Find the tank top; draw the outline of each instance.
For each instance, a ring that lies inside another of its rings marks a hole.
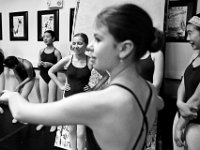
[[[154,68],[155,68],[154,63],[151,57],[151,55],[150,53],[148,57],[144,59],[140,59],[138,63],[138,70],[141,76],[146,80],[150,81],[151,83],[153,82],[153,78]]]
[[[71,89],[70,91],[65,91],[64,96],[66,97],[73,94],[83,92],[85,86],[88,84],[91,73],[91,70],[88,68],[87,63],[87,57],[86,59],[86,63],[85,67],[81,68],[75,67],[72,63],[73,56],[72,58],[71,56],[71,61],[67,69],[67,70],[64,71],[67,76],[68,84],[70,85]]]
[[[184,73],[184,77],[185,91],[185,102],[187,102],[189,98],[193,95],[197,87],[200,82],[200,65],[196,67],[192,67],[194,66],[192,65],[195,60],[198,56],[197,56],[186,69]],[[197,119],[192,120],[191,122],[195,122],[199,124],[200,124],[200,111],[198,111],[198,114]]]
[[[143,116],[143,119],[141,127],[135,143],[132,149],[133,150],[135,150],[136,149],[140,139],[142,136],[144,129],[144,125],[146,128],[145,138],[143,146],[142,150],[143,148],[144,150],[146,138],[148,132],[147,132],[149,128],[148,125],[147,117],[146,114],[149,108],[150,102],[151,104],[152,94],[152,90],[149,84],[147,82],[148,87],[150,91],[150,93],[146,104],[145,109],[143,109],[141,104],[139,100],[133,91],[125,86],[120,84],[113,84],[110,86],[115,85],[125,89],[131,93],[135,99],[141,112]],[[87,138],[88,150],[101,150],[101,149],[96,140],[93,134],[93,131],[88,127],[86,127],[86,134]]]

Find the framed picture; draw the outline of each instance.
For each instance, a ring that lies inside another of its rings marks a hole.
[[[187,22],[192,16],[196,14],[196,12],[197,0],[180,0],[178,1],[169,1],[168,6],[167,12],[166,27],[166,39],[167,41],[176,42],[185,42],[187,41],[187,37],[186,28]]]
[[[69,39],[71,42],[72,34],[73,26],[74,16],[75,8],[70,8],[70,12],[69,23],[70,24],[69,29]]]
[[[53,30],[55,33],[55,40],[58,41],[59,39],[59,10],[57,9],[53,10],[48,10],[38,11],[37,15],[38,19],[38,41],[42,41],[43,39],[43,35],[46,30]]]
[[[11,41],[24,40],[28,40],[28,12],[26,11],[22,11],[24,12],[15,12],[9,13],[10,29],[10,39]]]
[[[0,40],[2,40],[2,14],[0,12]]]

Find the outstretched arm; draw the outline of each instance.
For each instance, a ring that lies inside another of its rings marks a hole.
[[[16,92],[12,92],[6,91],[0,98],[1,101],[8,101],[9,106],[13,117],[20,121],[40,124],[51,125],[73,124],[77,124],[77,123],[89,125],[96,121],[96,120],[100,120],[101,116],[105,116],[104,112],[105,113],[109,110],[107,105],[103,105],[103,104],[106,100],[102,98],[104,100],[100,100],[100,98],[106,94],[101,92],[103,91],[97,92],[90,92],[77,94],[53,103],[46,103],[42,104],[34,103],[30,103],[18,93]]]

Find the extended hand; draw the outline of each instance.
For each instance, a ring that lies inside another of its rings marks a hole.
[[[3,102],[8,102],[9,97],[15,93],[17,92],[13,92],[5,90],[3,91],[2,92],[2,93],[0,97],[0,101]]]

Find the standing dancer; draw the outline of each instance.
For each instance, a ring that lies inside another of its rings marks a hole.
[[[53,43],[55,39],[55,32],[51,30],[46,30],[44,33],[43,40],[44,42],[47,46],[43,49],[40,50],[39,57],[39,61],[38,66],[40,70],[39,86],[41,95],[41,103],[53,102],[54,101],[57,99],[57,88],[56,84],[52,81],[48,74],[48,70],[61,59],[61,55],[60,51],[56,48],[54,47]],[[56,126],[52,126],[50,130],[50,132],[52,132],[56,130]],[[44,126],[42,125],[38,125],[36,128],[36,130],[42,130],[40,129]]]
[[[49,74],[53,81],[57,84],[60,89],[64,91],[64,97],[67,97],[71,95],[85,91],[87,91],[89,87],[88,85],[89,79],[91,75],[91,67],[89,59],[85,53],[86,48],[88,43],[88,36],[82,33],[79,33],[74,35],[71,46],[72,54],[71,56],[63,58],[49,70]],[[70,125],[69,127],[68,125],[70,142],[72,149],[73,150],[83,150],[85,146],[85,127],[82,125]],[[67,79],[65,85],[59,81],[57,77],[55,75],[58,71],[62,71],[63,70],[66,75]]]

